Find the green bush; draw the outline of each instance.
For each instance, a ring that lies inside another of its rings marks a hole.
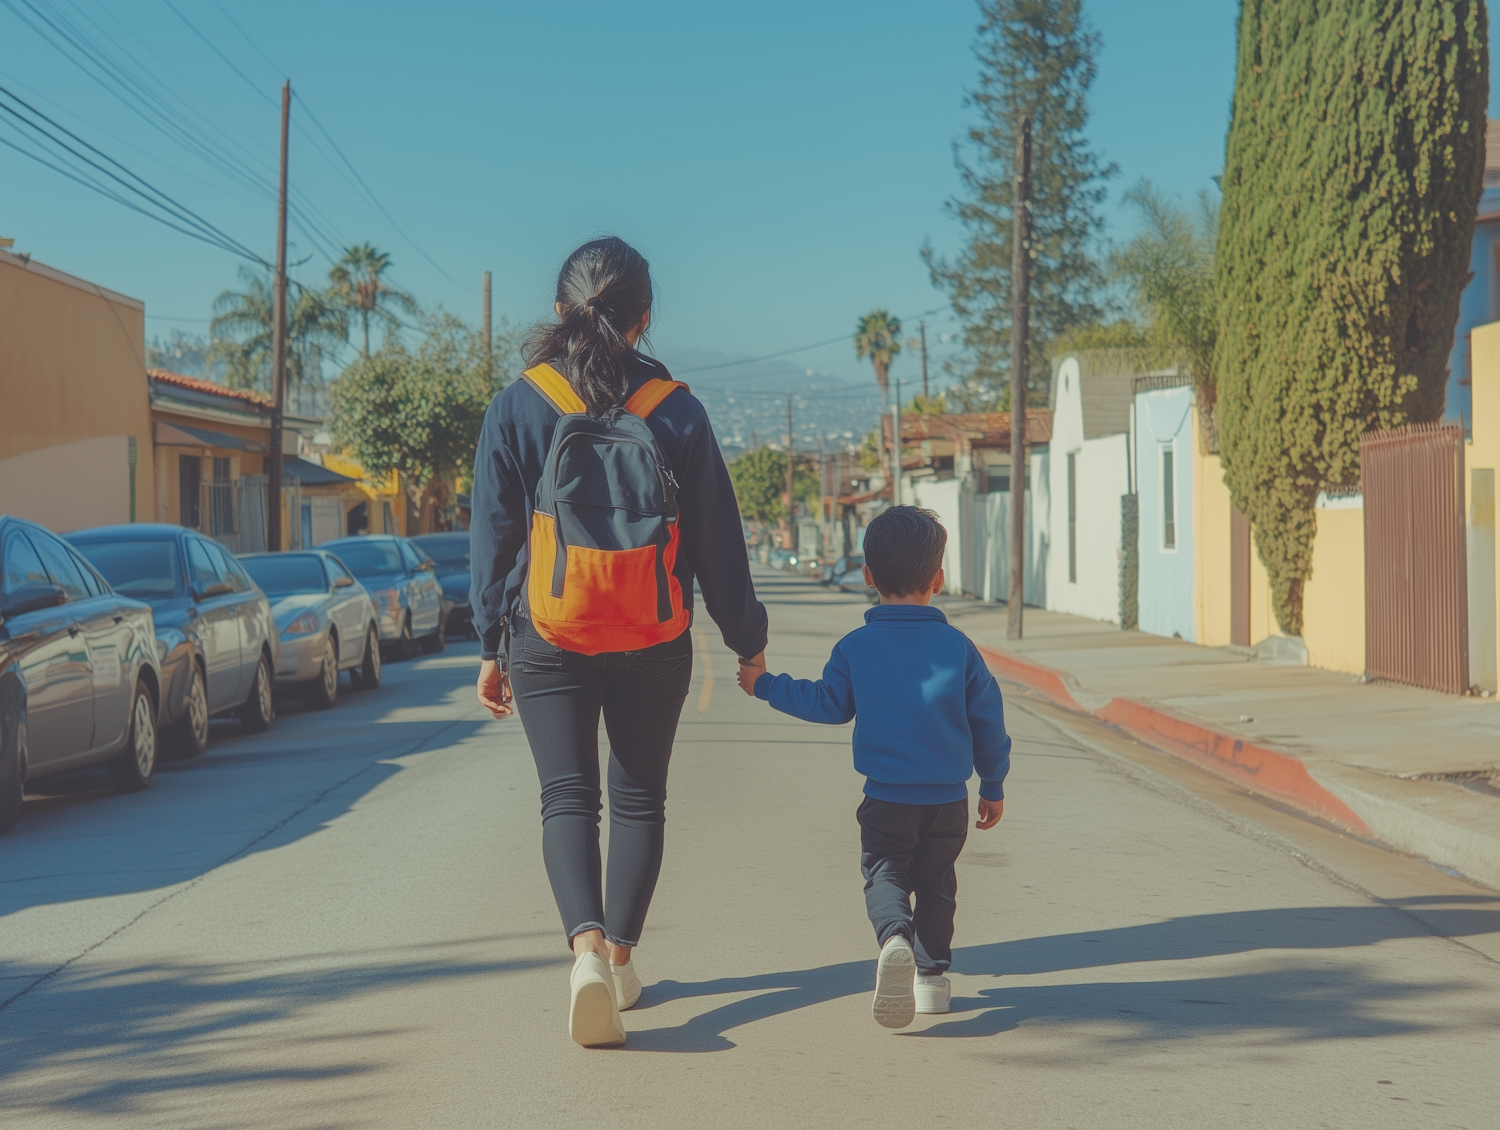
[[[1238,31],[1238,63],[1224,173],[1216,262],[1219,332],[1215,362],[1223,463],[1233,502],[1251,519],[1282,631],[1301,635],[1303,585],[1310,574],[1316,494],[1322,489],[1355,486],[1360,478],[1359,441],[1365,431],[1440,417],[1459,299],[1468,278],[1470,246],[1483,175],[1488,81],[1487,16],[1482,0],[1243,0]]]

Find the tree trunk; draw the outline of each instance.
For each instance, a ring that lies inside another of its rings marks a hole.
[[[363,327],[363,358],[368,361],[369,353],[369,311],[361,311]]]
[[[877,382],[881,392],[883,408],[888,405],[888,362],[882,362],[874,359],[873,363],[875,370]]]

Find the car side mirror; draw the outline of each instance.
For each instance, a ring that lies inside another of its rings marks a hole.
[[[350,578],[346,577],[336,577],[333,582],[333,586],[335,589],[353,586],[354,581]]]
[[[199,599],[204,599],[216,596],[228,594],[234,591],[232,587],[228,582],[217,582],[207,586],[207,587],[197,593]]]
[[[67,601],[66,591],[59,585],[48,583],[26,584],[6,594],[0,602],[0,614],[7,617],[21,615],[62,605]]]

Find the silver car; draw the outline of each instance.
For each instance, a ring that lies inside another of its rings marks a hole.
[[[349,669],[353,686],[375,689],[381,680],[380,634],[376,612],[368,592],[335,555],[315,550],[247,555],[239,560],[270,602],[273,618],[280,636],[280,656],[276,671],[276,687],[298,691],[314,706],[327,709],[337,702],[340,672]]]

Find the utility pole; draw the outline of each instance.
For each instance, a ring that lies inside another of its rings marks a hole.
[[[795,537],[793,489],[794,481],[793,415],[793,399],[790,394],[787,398],[787,450],[786,489],[788,512],[788,529],[786,549],[794,549],[793,541]]]
[[[485,271],[483,275],[483,303],[482,328],[484,343],[484,357],[486,378],[493,381],[491,303],[491,272]]]
[[[928,362],[927,342],[925,330],[925,320],[919,323],[920,335],[920,347],[922,367],[922,376],[923,398],[925,402],[929,397]]]
[[[274,294],[272,386],[273,409],[266,466],[267,480],[266,548],[270,553],[282,550],[281,513],[282,509],[283,435],[287,341],[287,286],[286,263],[288,140],[290,97],[290,84],[287,80],[282,91],[279,192],[277,235],[277,261]]]
[[[894,505],[901,505],[902,444],[901,439],[901,395],[900,391],[901,383],[898,378],[895,382],[895,398],[893,404],[893,492],[892,496]]]
[[[1021,119],[1017,143],[1013,206],[1012,320],[1011,343],[1011,472],[1010,476],[1011,548],[1010,576],[1007,603],[1007,639],[1023,639],[1024,579],[1026,552],[1025,494],[1027,461],[1026,444],[1026,407],[1028,366],[1029,296],[1031,249],[1030,235],[1032,124],[1028,114]]]

